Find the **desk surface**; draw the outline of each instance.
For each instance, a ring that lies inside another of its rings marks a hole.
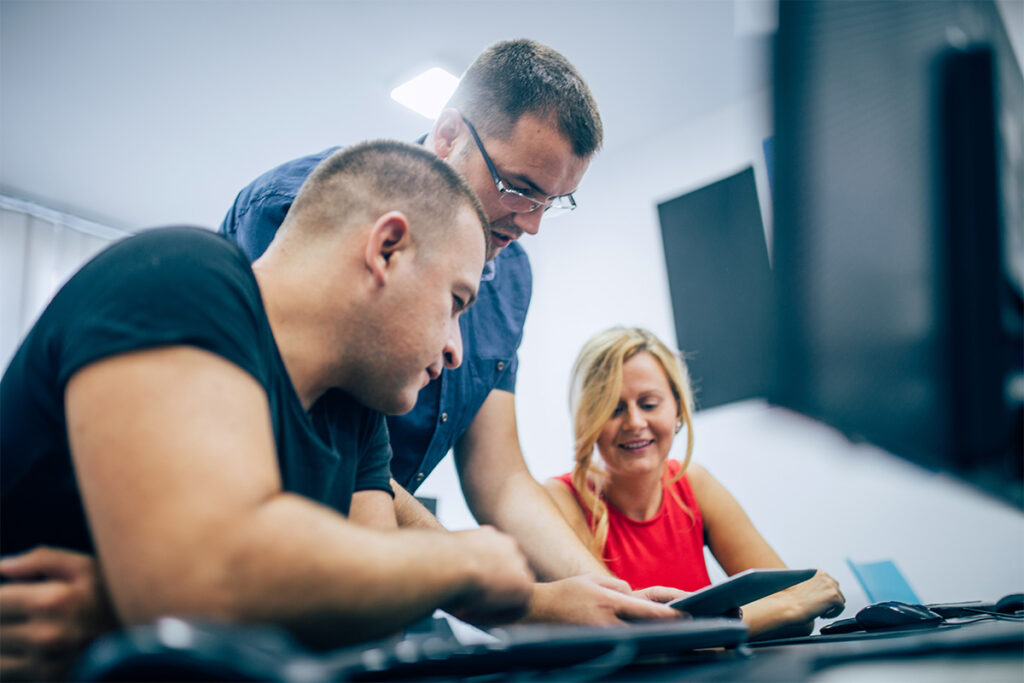
[[[701,661],[641,664],[620,671],[608,680],[665,681],[811,681],[815,683],[841,683],[848,681],[926,680],[930,682],[976,680],[1021,682],[1024,678],[1024,622],[985,620],[945,625],[925,630],[821,636],[762,644],[754,644]]]

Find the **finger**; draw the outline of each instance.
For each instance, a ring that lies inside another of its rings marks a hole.
[[[7,681],[54,681],[63,679],[67,665],[64,661],[54,661],[26,656],[9,656],[4,654],[0,656],[0,680]]]
[[[623,594],[632,594],[632,587],[624,580],[611,576],[596,574],[586,574],[581,577],[596,583],[596,584]]]
[[[71,633],[60,624],[45,622],[33,622],[31,623],[4,626],[0,631],[3,641],[2,651],[6,653],[10,652],[19,653],[31,653],[37,656],[50,655],[60,656],[66,654],[77,645]]]
[[[68,593],[68,584],[58,581],[45,581],[28,583],[8,583],[0,586],[0,623],[18,622],[49,615],[59,612],[60,606]]]
[[[18,680],[29,680],[33,678],[30,667],[32,662],[25,656],[2,653],[0,656],[0,679],[5,681]]]
[[[34,589],[37,588],[37,584],[2,584],[0,588],[0,624],[19,623],[26,621],[32,615],[31,606],[33,602],[31,598]]]
[[[681,612],[658,602],[629,596],[621,596],[615,604],[615,614],[621,618],[633,620],[642,619],[663,619],[680,618]]]
[[[662,586],[652,586],[633,593],[634,595],[661,603],[665,603],[687,595],[687,592],[678,589]]]
[[[12,579],[30,579],[42,576],[47,576],[63,578],[71,578],[88,566],[90,562],[89,556],[73,551],[56,549],[45,546],[39,546],[25,553],[0,558],[0,574]]]
[[[834,618],[838,616],[844,611],[845,605],[833,605],[827,609],[822,616],[822,617],[826,619],[830,619]]]

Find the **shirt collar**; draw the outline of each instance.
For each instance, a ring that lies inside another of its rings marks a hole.
[[[497,256],[496,258],[486,262],[481,276],[481,282],[485,282],[493,280],[496,274],[497,268]]]

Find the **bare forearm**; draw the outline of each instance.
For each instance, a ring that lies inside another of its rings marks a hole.
[[[405,528],[417,528],[443,531],[445,528],[430,511],[425,508],[417,499],[393,479],[391,483],[395,496],[394,500],[395,512],[399,526]]]
[[[585,547],[542,486],[533,478],[523,458],[516,430],[514,396],[507,391],[493,390],[485,401],[467,431],[455,446],[455,460],[466,501],[478,522],[492,524],[516,538],[537,574],[544,579],[560,579],[585,573],[608,575],[608,571]]]
[[[478,522],[491,524],[515,537],[519,542],[535,571],[543,580],[556,580],[587,573],[603,575],[611,575],[601,562],[585,547],[570,527],[545,490],[527,471],[503,479],[502,485],[492,490],[490,495],[466,496],[471,509]]]
[[[146,622],[162,614],[177,613],[283,624],[306,639],[328,646],[385,635],[459,597],[473,586],[472,570],[461,558],[450,535],[419,531],[379,532],[363,529],[304,499],[282,493],[236,524],[224,524],[188,563],[197,569],[182,572],[175,584],[130,595],[119,589],[115,576],[112,583],[119,612],[127,622]],[[445,557],[445,562],[424,562],[426,557]]]
[[[815,617],[824,616],[837,616],[842,610],[845,604],[845,599],[836,581],[820,569],[811,579],[744,607],[745,617],[750,627],[751,637],[778,637],[810,634],[813,629]]]
[[[814,619],[798,612],[794,605],[781,596],[770,596],[749,604],[743,607],[743,619],[748,625],[750,639],[756,639],[770,637],[792,637],[810,634],[814,626]]]

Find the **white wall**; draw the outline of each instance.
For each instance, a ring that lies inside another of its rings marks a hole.
[[[6,368],[25,335],[57,290],[84,262],[111,242],[127,235],[119,231],[25,201],[0,195],[0,368]]]
[[[848,600],[847,616],[868,602],[844,562],[893,559],[924,602],[992,599],[1024,589],[1024,515],[945,477],[931,474],[868,446],[851,444],[835,431],[790,412],[753,400],[700,412],[696,418],[696,459],[709,468],[738,498],[766,538],[790,566],[823,568],[839,580]],[[533,475],[541,479],[569,470],[573,459],[567,399],[568,374],[579,347],[595,331],[617,324],[646,326],[671,344],[676,342],[656,204],[754,165],[761,197],[767,197],[761,143],[771,133],[769,93],[761,92],[638,148],[597,156],[578,195],[581,208],[572,215],[543,224],[541,236],[523,240],[534,268],[534,294],[521,353],[516,402],[523,450]],[[440,496],[439,517],[450,529],[473,526],[449,458],[419,490],[423,494]],[[712,565],[713,577],[723,575]]]
[[[722,110],[682,126],[646,145],[597,154],[577,195],[580,209],[567,216],[543,222],[540,235],[520,240],[529,253],[534,275],[533,297],[522,344],[516,398],[520,437],[529,466],[536,477],[543,478],[565,472],[571,467],[572,439],[568,408],[568,383],[571,366],[580,347],[593,333],[613,325],[640,325],[652,330],[668,343],[675,344],[675,331],[656,204],[755,164],[758,185],[766,184],[761,146],[769,131],[770,94],[765,90]],[[449,458],[418,491],[440,497],[439,516],[448,526],[459,529],[474,523],[462,500]]]

